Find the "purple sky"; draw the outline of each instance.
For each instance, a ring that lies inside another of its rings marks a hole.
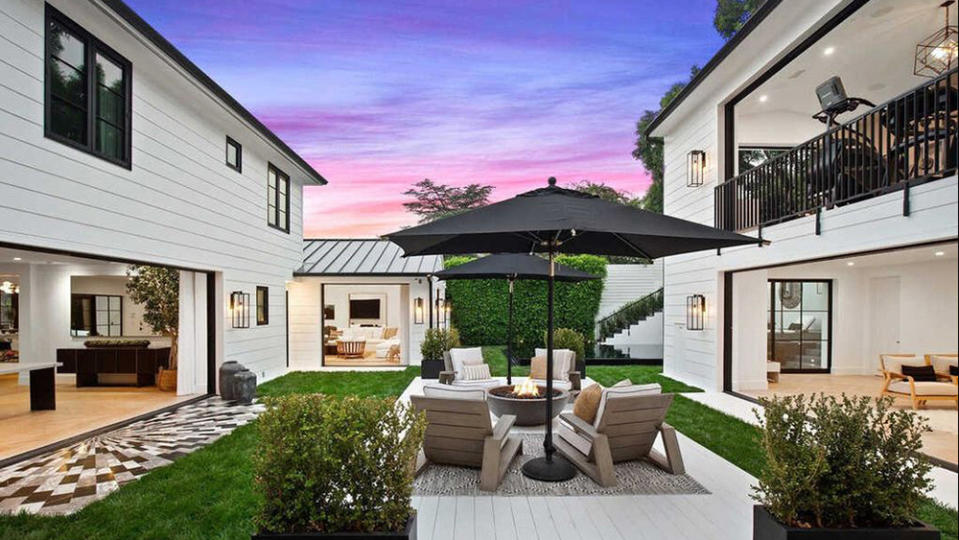
[[[404,189],[423,178],[458,185],[476,182],[495,185],[494,201],[544,184],[547,176],[556,176],[561,184],[586,179],[601,181],[640,195],[650,182],[641,164],[631,158],[635,123],[643,110],[656,108],[660,96],[671,83],[687,78],[690,64],[703,64],[723,43],[711,25],[715,0],[584,2],[539,2],[513,1],[451,2],[299,1],[129,0],[133,8],[295,149],[329,180],[328,186],[306,188],[305,236],[365,237],[380,235],[417,221],[401,207]]]

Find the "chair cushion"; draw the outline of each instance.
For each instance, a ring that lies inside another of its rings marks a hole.
[[[929,356],[930,362],[937,373],[950,373],[950,366],[957,366],[957,357],[954,355],[941,355],[933,354]]]
[[[572,383],[570,381],[554,380],[552,381],[552,385],[554,389],[565,390],[569,391],[572,387]],[[540,379],[530,378],[534,384],[545,387],[547,385],[547,381],[544,379]]]
[[[624,379],[612,385],[612,388],[619,388],[632,386],[633,382],[629,379]]]
[[[603,387],[601,385],[594,383],[582,390],[574,402],[573,414],[585,421],[591,424],[595,421],[603,391]]]
[[[489,366],[486,364],[470,365],[468,364],[463,366],[463,379],[468,381],[483,380],[487,380],[491,378]]]
[[[916,396],[957,396],[957,386],[947,382],[915,382]],[[910,395],[911,393],[910,385],[908,381],[898,381],[890,384],[888,390],[892,392]]]
[[[933,382],[937,381],[934,367],[930,365],[914,366],[904,364],[901,368],[902,372],[902,375],[912,377],[915,382]]]
[[[572,370],[575,366],[575,352],[569,349],[554,349],[554,378],[557,380],[569,380],[568,372]],[[547,351],[545,348],[536,348],[534,351],[534,356],[539,356],[546,357]],[[558,362],[561,358],[564,362],[561,367]]]
[[[425,396],[430,397],[454,399],[471,399],[486,400],[486,392],[483,388],[456,386],[437,384],[430,384],[424,385],[423,390]]]
[[[460,380],[463,376],[463,367],[466,365],[478,365],[483,363],[482,349],[479,347],[471,348],[455,348],[449,350],[451,361],[452,369],[455,373],[455,378]]]
[[[566,355],[560,354],[554,354],[558,351],[554,351],[553,366],[553,379],[560,381],[569,381],[568,367]],[[530,378],[546,380],[547,370],[546,355],[536,355],[531,361],[530,368]]]
[[[920,366],[925,365],[924,359],[915,357],[914,355],[881,355],[883,365],[885,370],[894,373],[901,373],[901,369],[902,365]]]
[[[650,383],[652,384],[632,385],[624,387],[611,387],[604,390],[602,396],[594,423],[594,427],[598,427],[602,419],[602,416],[606,406],[607,400],[619,397],[629,397],[639,395],[661,394],[661,386],[657,383]]]

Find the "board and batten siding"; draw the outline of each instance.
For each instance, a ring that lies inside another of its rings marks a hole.
[[[217,294],[222,332],[218,337],[218,362],[237,359],[265,380],[284,373],[286,364],[285,289],[302,257],[302,186],[309,177],[294,161],[109,9],[96,0],[54,0],[49,3],[132,63],[132,166],[129,170],[44,137],[44,2],[37,0],[6,0],[0,4],[0,241],[17,244],[217,272]],[[241,290],[254,297],[256,285],[269,287],[270,325],[257,327],[253,312],[250,329],[231,329],[227,305],[230,291]],[[271,162],[290,176],[290,232],[286,233],[267,226],[267,165]],[[225,140],[228,135],[243,145],[242,175],[225,165]]]
[[[956,238],[959,190],[955,176],[910,189],[911,216],[902,216],[902,192],[894,193],[822,212],[822,235],[816,236],[813,215],[763,229],[763,238],[772,242],[766,247],[749,246],[722,250],[720,257],[713,250],[666,258],[664,262],[664,374],[707,389],[722,390],[723,310],[723,272]],[[723,179],[723,104],[811,33],[812,29],[826,22],[843,2],[826,2],[814,4],[784,2],[735,50],[657,130],[664,137],[664,213],[708,225],[714,225],[714,189]],[[707,315],[703,331],[686,330],[686,296],[700,293],[706,297]],[[705,150],[708,164],[702,187],[686,187],[686,161],[689,150]],[[744,232],[756,236],[757,231]]]

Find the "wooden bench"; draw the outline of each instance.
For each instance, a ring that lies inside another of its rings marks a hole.
[[[0,366],[0,375],[4,374],[21,373],[29,372],[31,410],[56,410],[55,387],[55,369],[61,365],[56,362],[37,364],[20,364],[12,366]]]

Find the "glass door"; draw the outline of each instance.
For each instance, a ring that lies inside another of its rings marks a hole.
[[[769,280],[770,297],[767,342],[769,360],[780,362],[782,372],[829,373],[831,366],[831,332],[832,280]]]

